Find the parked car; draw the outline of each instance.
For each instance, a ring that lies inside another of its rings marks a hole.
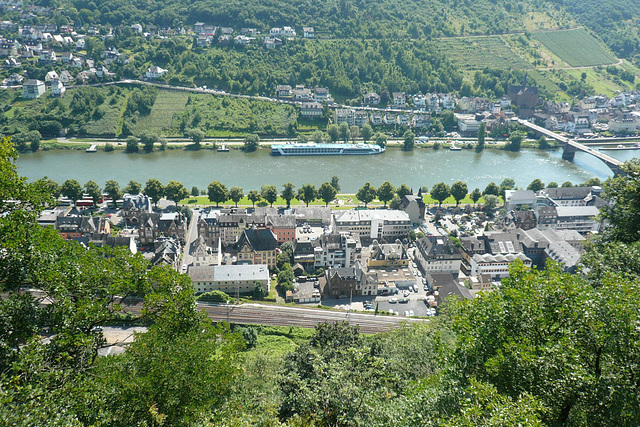
[[[391,298],[388,300],[390,301],[388,302],[393,304],[398,302],[398,299],[396,298]]]
[[[407,298],[403,298],[399,300],[399,303],[408,303],[409,301],[409,299]]]

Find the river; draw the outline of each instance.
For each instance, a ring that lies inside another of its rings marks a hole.
[[[189,190],[193,185],[203,189],[211,182],[217,180],[228,186],[240,186],[246,190],[259,189],[262,184],[275,184],[280,188],[283,183],[291,182],[298,186],[309,182],[318,186],[335,175],[340,177],[341,192],[354,192],[367,181],[376,186],[387,180],[396,185],[404,183],[415,189],[424,185],[430,188],[440,180],[450,184],[458,180],[466,182],[470,191],[476,187],[483,189],[491,180],[499,184],[505,178],[513,178],[518,186],[525,187],[535,178],[541,178],[545,183],[571,181],[577,184],[595,176],[604,180],[612,173],[603,163],[586,153],[578,152],[573,163],[562,160],[561,150],[549,151],[526,149],[515,153],[487,148],[481,154],[471,150],[458,151],[423,149],[406,152],[396,149],[388,149],[384,154],[375,156],[271,157],[268,149],[246,154],[237,150],[226,153],[220,153],[210,150],[191,151],[171,150],[150,153],[128,154],[120,151],[89,153],[79,150],[52,150],[20,155],[17,163],[20,174],[34,180],[46,176],[60,183],[68,179],[77,179],[81,184],[94,179],[101,187],[108,179],[116,179],[122,186],[132,179],[142,183],[151,178],[157,178],[165,184],[170,180],[181,181]],[[608,151],[607,153],[626,161],[636,155],[637,151]]]

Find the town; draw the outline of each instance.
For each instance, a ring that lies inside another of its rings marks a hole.
[[[559,264],[568,272],[575,272],[586,243],[601,230],[602,224],[597,220],[599,209],[607,203],[599,186],[535,188],[533,182],[528,190],[504,189],[504,207],[499,210],[471,205],[442,207],[425,205],[421,188],[416,196],[404,188],[393,209],[368,209],[363,206],[353,209],[337,210],[321,206],[307,206],[301,201],[288,207],[199,207],[177,206],[165,199],[158,200],[161,208],[155,209],[152,197],[144,194],[125,194],[116,207],[107,194],[95,208],[89,195],[75,203],[62,197],[59,206],[44,211],[38,222],[43,226],[53,226],[65,238],[86,245],[126,246],[133,253],[140,252],[154,265],[167,265],[189,276],[197,294],[207,296],[220,290],[224,303],[243,297],[262,299],[277,289],[278,301],[312,305],[323,305],[350,310],[423,317],[434,316],[450,297],[470,299],[479,292],[499,288],[501,280],[508,277],[511,264],[516,261],[542,270],[550,260]],[[484,191],[486,198],[496,197],[500,189],[494,183]]]

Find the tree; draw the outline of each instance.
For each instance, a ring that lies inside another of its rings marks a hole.
[[[395,188],[389,181],[385,181],[377,190],[377,196],[379,200],[383,202],[386,208],[387,203],[392,200],[395,193]]]
[[[433,198],[439,202],[440,207],[444,201],[451,195],[451,190],[449,186],[443,182],[439,182],[432,189],[430,194],[432,198]]]
[[[533,191],[537,193],[539,191],[545,188],[545,186],[543,182],[539,179],[535,179],[528,185],[527,190]]]
[[[509,141],[506,147],[506,149],[510,150],[511,151],[519,151],[521,146],[521,144],[526,136],[526,133],[522,131],[514,131],[509,137]]]
[[[133,195],[139,195],[142,190],[142,184],[134,180],[131,180],[124,189],[123,189],[125,193]]]
[[[224,184],[218,181],[215,181],[210,183],[208,187],[207,192],[208,197],[211,202],[215,202],[217,207],[222,203],[226,202],[229,198],[229,192]]]
[[[547,140],[544,136],[543,136],[539,138],[537,142],[538,144],[538,148],[541,149],[546,149],[550,147],[550,146]]]
[[[487,185],[487,186],[483,192],[483,196],[490,195],[492,195],[499,196],[501,192],[500,188],[493,182],[492,182]]]
[[[154,145],[157,141],[158,140],[158,136],[157,135],[152,133],[145,132],[140,135],[140,142],[143,146],[143,148],[146,152],[150,152],[153,151]]]
[[[146,182],[145,187],[143,191],[143,194],[151,198],[152,201],[156,207],[158,202],[164,195],[164,187],[159,180],[155,179],[151,179]]]
[[[283,190],[281,194],[281,197],[285,200],[287,204],[287,208],[290,208],[291,204],[291,199],[292,201],[295,197],[294,188],[296,187],[291,183],[285,183],[283,186]]]
[[[396,193],[401,200],[404,196],[412,194],[412,192],[410,188],[405,184],[404,183],[402,184],[396,188]]]
[[[258,148],[260,139],[258,135],[256,134],[250,134],[245,137],[243,149],[248,152],[252,152],[256,150]]]
[[[171,179],[165,188],[165,194],[168,200],[174,201],[176,207],[180,201],[189,197],[189,193],[182,183]]]
[[[57,183],[57,182],[51,179],[45,177],[37,181],[36,184],[40,188],[41,188],[49,194],[56,200],[59,196],[61,191],[61,187]]]
[[[229,198],[234,202],[236,207],[237,207],[238,203],[244,196],[243,189],[242,187],[235,186],[230,188],[229,193]]]
[[[260,194],[257,190],[252,190],[248,193],[247,197],[252,203],[253,208],[255,208],[255,203],[260,201],[262,198]]]
[[[188,130],[188,135],[196,146],[199,147],[202,141],[204,140],[205,136],[205,132],[200,129],[196,128],[195,128]]]
[[[377,132],[373,137],[375,144],[383,148],[386,146],[387,142],[387,135],[381,132]]]
[[[90,180],[85,183],[84,188],[84,192],[89,195],[89,196],[93,201],[94,205],[97,205],[102,198],[102,193],[101,189],[97,183],[92,180]]]
[[[485,201],[484,205],[486,209],[491,210],[495,209],[499,202],[500,201],[498,197],[492,194],[488,194],[483,197]]]
[[[329,206],[327,205],[336,198],[337,192],[335,188],[328,182],[324,182],[320,187],[318,191],[318,197],[325,202],[325,206]]]
[[[122,198],[123,194],[117,181],[113,180],[108,180],[105,185],[104,190],[107,195],[108,195],[112,202],[113,206],[116,206],[116,201]]]
[[[479,152],[483,151],[485,144],[486,125],[483,121],[480,125],[477,135],[477,137],[478,143],[476,147],[476,151]]]
[[[510,178],[506,178],[501,182],[500,187],[500,191],[499,195],[504,199],[505,198],[505,194],[507,190],[511,190],[515,188],[515,181]]]
[[[135,153],[139,151],[138,139],[134,136],[130,135],[126,140],[126,152],[129,153]]]
[[[364,142],[366,142],[370,140],[373,134],[373,130],[370,124],[366,123],[362,126],[360,133],[362,137]]]
[[[351,140],[355,143],[356,139],[360,136],[360,129],[358,126],[354,125],[349,128],[350,136]]]
[[[292,267],[289,263],[285,263],[280,271],[277,276],[277,281],[276,290],[278,294],[281,298],[286,298],[286,291],[292,291],[294,288],[294,276]]]
[[[474,204],[474,208],[475,206],[482,196],[482,194],[478,188],[476,188],[471,192],[470,197]]]
[[[72,180],[66,180],[61,187],[60,193],[65,197],[71,200],[75,203],[78,200],[82,198],[83,194],[83,190],[81,185],[76,180],[70,179]]]
[[[550,188],[558,188],[558,183],[554,181],[551,182],[545,187]]]
[[[580,185],[581,186],[586,187],[601,186],[602,184],[599,178],[591,178],[589,179]]]
[[[347,143],[350,138],[350,130],[348,124],[344,122],[340,124],[339,128],[340,138],[343,142]]]
[[[292,242],[285,242],[280,246],[281,251],[278,257],[277,264],[277,268],[280,270],[284,268],[284,264],[289,264],[289,265],[293,264],[294,260],[294,250]]]
[[[278,191],[276,186],[274,185],[263,185],[261,188],[261,197],[267,201],[270,205],[272,207],[274,202],[278,199]]]
[[[573,186],[572,182],[568,181],[566,181],[561,184],[561,187],[566,188],[573,187]]]
[[[366,208],[369,203],[376,199],[375,198],[377,194],[375,187],[371,186],[369,182],[366,182],[364,186],[358,190],[356,194],[356,198],[360,201],[364,203]]]
[[[640,240],[640,182],[638,178],[640,175],[640,159],[633,159],[623,164],[621,168],[623,173],[606,181],[604,185],[604,195],[614,204],[606,204],[600,210],[600,215],[603,220],[608,220],[610,224],[605,230],[605,238],[610,241],[617,241],[627,243],[631,243]]]
[[[335,124],[330,124],[327,129],[327,133],[331,141],[331,142],[335,142],[339,140],[340,136],[340,128]]]
[[[323,142],[323,138],[324,136],[322,131],[318,130],[312,134],[312,138],[311,139],[317,144],[319,144]]]
[[[341,189],[339,183],[339,177],[333,175],[330,182],[332,186],[336,191],[336,192],[340,192]]]
[[[413,150],[415,143],[415,137],[414,133],[409,130],[408,130],[404,133],[403,138],[403,148],[406,152],[407,151]]]
[[[311,201],[312,202],[317,199],[318,195],[315,187],[311,184],[306,184],[301,187],[299,191],[299,200],[304,201],[307,207]]]
[[[390,209],[395,210],[396,210],[400,209],[401,201],[400,197],[396,194],[394,196],[389,204]]]
[[[460,201],[464,199],[468,193],[468,188],[466,183],[459,181],[458,181],[451,185],[451,194],[454,198],[456,201],[456,206],[458,206]]]
[[[200,194],[200,190],[197,186],[193,186],[191,190],[191,196],[194,197],[198,197]]]
[[[261,300],[267,297],[268,296],[268,292],[266,288],[261,284],[257,282],[252,292],[252,298]]]

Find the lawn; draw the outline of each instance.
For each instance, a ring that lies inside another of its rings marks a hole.
[[[500,36],[481,36],[479,37],[470,37],[448,38],[437,39],[434,41],[436,48],[447,55],[455,64],[464,69],[473,70],[480,70],[487,67],[501,69],[529,69],[533,68],[532,64],[526,61],[511,49]]]
[[[572,67],[580,67],[610,64],[617,62],[617,59],[610,53],[605,48],[601,43],[584,29],[580,29],[549,31],[534,33],[532,37],[540,42],[548,49]]]
[[[610,97],[615,96],[620,91],[632,90],[633,88],[630,83],[619,80],[620,83],[616,83],[610,74],[591,68],[585,69],[564,70],[569,74],[579,80],[581,77],[583,72],[587,74],[586,82],[592,85],[597,93]]]

